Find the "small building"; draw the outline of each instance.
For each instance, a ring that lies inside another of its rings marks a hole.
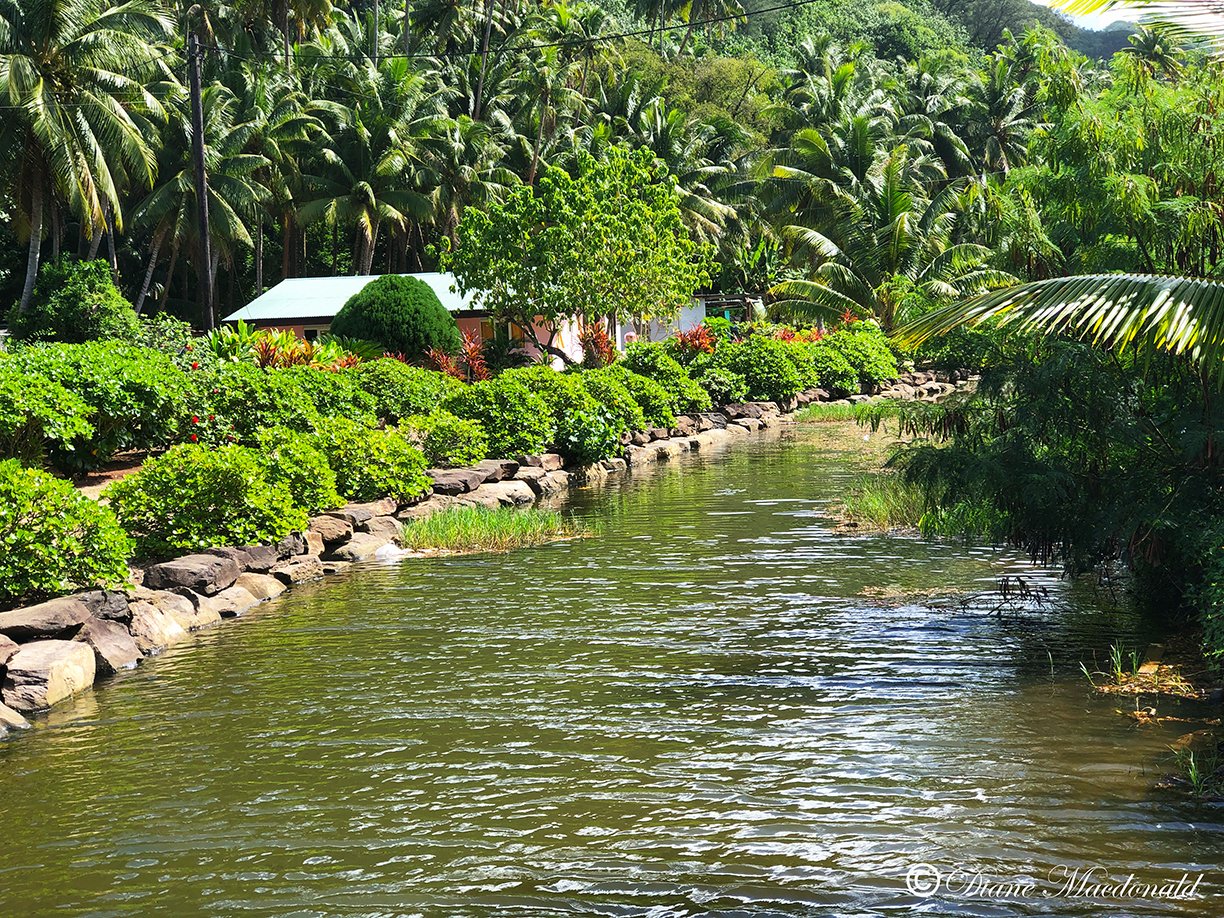
[[[348,300],[380,275],[358,276],[291,278],[282,281],[243,307],[225,317],[224,322],[242,321],[259,328],[291,331],[310,341],[327,332],[334,317]],[[489,312],[474,307],[472,294],[460,294],[454,275],[447,273],[426,272],[409,275],[430,284],[443,306],[454,316],[461,333],[476,335],[483,341],[490,341],[502,335],[517,341],[530,358],[534,359],[538,353],[521,329],[513,325],[499,327]],[[676,323],[652,323],[645,336],[655,341],[676,329],[686,330],[700,323],[706,314],[703,304],[699,300],[684,310]],[[557,333],[552,343],[576,361],[582,357],[577,325],[567,321]],[[617,323],[615,342],[623,349],[626,334],[636,331],[631,324]],[[535,331],[540,340],[547,340],[547,331],[537,322]]]

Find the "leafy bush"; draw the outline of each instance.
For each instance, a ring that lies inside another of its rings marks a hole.
[[[620,415],[602,406],[588,391],[582,373],[559,373],[546,366],[506,371],[502,376],[520,379],[543,399],[551,415],[555,431],[552,446],[572,463],[589,464],[614,455],[620,450],[620,436],[624,428]]]
[[[619,361],[604,371],[621,381],[642,412],[645,426],[652,427],[673,427],[676,421],[673,396],[656,381],[629,370]]]
[[[171,359],[181,370],[190,371],[215,367],[217,359],[207,345],[207,339],[194,337],[190,324],[164,313],[160,313],[154,316],[140,319],[134,343],[161,352]]]
[[[342,418],[334,418],[325,423],[315,440],[335,474],[338,491],[347,500],[364,502],[390,497],[402,503],[410,501],[424,494],[432,484],[424,472],[426,465],[424,455],[398,430],[373,428]]]
[[[172,441],[181,431],[188,411],[191,389],[190,378],[161,352],[126,343],[98,341],[80,344],[45,344],[21,348],[9,358],[9,364],[24,373],[42,375],[76,394],[95,412],[91,418],[94,434],[77,437],[69,450],[51,449],[51,459],[57,466],[68,469],[97,467],[124,449],[156,449]]]
[[[23,373],[10,360],[0,360],[0,458],[17,458],[28,466],[42,463],[49,445],[60,451],[72,451],[74,442],[88,439],[94,430],[88,419],[94,412],[80,397],[51,380],[38,374]]]
[[[460,347],[460,337],[455,320],[443,306],[431,287],[419,278],[395,275],[385,275],[371,282],[347,301],[335,317],[331,326],[331,334],[375,341],[389,351],[402,354],[409,360],[421,360],[431,348],[453,355]]]
[[[636,401],[626,385],[624,377],[625,373],[607,368],[583,371],[582,377],[585,388],[597,402],[614,417],[618,419],[622,429],[637,431],[645,429],[647,425],[642,408]]]
[[[851,324],[825,337],[821,342],[842,354],[858,375],[860,385],[865,392],[875,390],[883,382],[894,379],[899,375],[895,356],[889,347],[887,338],[880,327],[872,321],[860,321]]]
[[[269,372],[281,375],[303,391],[311,400],[318,414],[324,418],[341,416],[356,420],[364,418],[374,420],[376,415],[377,399],[361,387],[361,382],[352,369],[330,370],[307,366],[294,366]]]
[[[911,354],[916,363],[929,368],[945,370],[967,370],[977,373],[982,372],[992,360],[1000,354],[1000,338],[1003,333],[999,329],[990,327],[965,327],[961,326],[929,340]]]
[[[330,466],[327,458],[314,444],[310,436],[281,428],[276,428],[265,432],[259,436],[260,456],[268,480],[273,486],[282,485],[288,490],[295,504],[312,515],[341,506],[344,502],[337,490],[336,477]]]
[[[731,340],[733,326],[730,320],[721,316],[711,316],[706,318],[702,321],[702,325],[710,331],[720,344]]]
[[[81,262],[68,256],[42,263],[29,307],[24,313],[15,307],[9,317],[9,328],[15,339],[31,341],[57,341],[79,343],[99,339],[134,340],[140,325],[132,307],[115,286],[109,264],[103,260]]]
[[[477,421],[482,425],[489,439],[489,454],[495,457],[511,457],[543,451],[554,438],[555,430],[551,413],[545,401],[520,378],[511,375],[514,371],[508,371],[501,376],[474,384],[448,397],[441,406],[459,417]]]
[[[817,379],[817,385],[832,393],[843,395],[858,393],[860,384],[858,373],[838,348],[828,345],[824,340],[808,345]]]
[[[748,397],[754,400],[782,401],[794,396],[804,388],[802,376],[789,352],[793,346],[765,335],[754,335],[742,342],[730,342],[723,345],[716,352],[714,365],[735,372],[744,378],[748,391]]]
[[[460,467],[474,464],[488,455],[488,437],[479,421],[459,418],[445,410],[438,409],[428,414],[407,418],[402,426],[406,433],[418,444],[431,467]]]
[[[110,485],[104,493],[121,524],[134,537],[142,554],[157,557],[180,551],[222,546],[275,542],[306,526],[308,514],[294,503],[290,490],[282,481],[273,485],[257,450],[234,445],[214,449],[191,444],[178,444],[159,457],[146,461],[139,471]]]
[[[742,374],[721,366],[709,366],[696,377],[696,381],[707,392],[713,405],[720,406],[743,401],[748,395],[748,383]]]
[[[636,342],[628,346],[624,363],[627,369],[656,381],[670,394],[673,414],[705,411],[710,408],[709,397],[676,360],[668,355],[662,344]]]
[[[127,560],[134,548],[111,510],[84,496],[69,483],[40,471],[25,469],[15,460],[0,461],[0,603],[10,604],[41,599],[79,589],[122,584],[128,577]]]
[[[799,340],[783,340],[784,352],[798,373],[800,378],[801,389],[815,388],[819,383],[818,374],[810,348],[807,344]]]
[[[281,427],[300,432],[311,432],[319,427],[320,417],[311,395],[299,384],[299,380],[283,370],[262,370],[250,363],[221,363],[215,371],[203,373],[197,377],[197,399],[192,417],[199,420],[207,416],[224,432],[231,431],[236,438],[245,443],[255,444],[261,431]],[[191,432],[203,437],[203,433],[193,428]]]
[[[359,385],[375,399],[375,412],[380,419],[393,423],[410,416],[428,414],[448,396],[462,390],[465,384],[446,374],[411,366],[393,358],[384,358],[360,364],[353,372]]]

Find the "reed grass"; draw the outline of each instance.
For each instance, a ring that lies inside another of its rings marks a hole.
[[[859,478],[848,490],[842,504],[842,515],[845,520],[861,528],[882,531],[894,529],[919,529],[925,512],[925,504],[920,488],[906,484],[897,473],[879,472]]]
[[[853,421],[857,419],[857,406],[848,403],[828,402],[814,402],[796,412],[795,421],[810,423],[825,423],[843,421]]]
[[[591,528],[564,516],[557,511],[538,508],[517,509],[506,507],[494,509],[480,507],[464,508],[460,507],[443,511],[408,525],[403,532],[403,544],[409,549],[460,552],[502,552],[572,537],[589,534]]]

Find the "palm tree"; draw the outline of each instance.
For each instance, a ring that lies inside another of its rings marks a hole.
[[[169,52],[155,43],[171,34],[172,23],[156,0],[129,0],[115,5],[105,0],[0,0],[0,103],[8,110],[0,121],[0,149],[18,151],[10,198],[21,211],[29,237],[25,283],[19,308],[28,308],[38,270],[45,208],[57,198],[82,220],[92,236],[110,225],[123,228],[120,189],[126,179],[135,187],[150,187],[156,174],[156,157],[150,141],[150,120],[165,116],[157,87],[157,65]]]

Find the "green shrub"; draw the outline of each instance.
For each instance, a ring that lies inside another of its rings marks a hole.
[[[511,375],[512,370],[501,376],[474,384],[446,399],[442,407],[459,417],[479,421],[489,438],[489,454],[494,457],[510,457],[541,452],[554,440],[555,430],[551,413],[544,400],[521,379]]]
[[[624,374],[608,368],[582,371],[582,377],[585,388],[601,406],[617,419],[622,429],[633,431],[645,430],[647,424],[642,408],[633,397],[625,383]]]
[[[551,415],[555,431],[552,446],[571,463],[585,465],[616,455],[620,450],[620,436],[624,429],[620,416],[602,405],[588,391],[582,373],[560,373],[546,366],[536,366],[530,368],[507,370],[501,378],[519,378],[543,399]]]
[[[280,374],[305,393],[313,403],[316,411],[322,418],[339,417],[375,420],[378,400],[364,389],[356,373],[352,369],[331,370],[305,366],[294,366],[266,372]]]
[[[308,521],[306,511],[296,505],[285,483],[272,484],[257,450],[235,445],[214,449],[191,444],[179,444],[158,457],[146,461],[139,471],[110,485],[104,493],[121,524],[134,537],[141,552],[147,556],[163,556],[184,550],[197,550],[212,547],[276,542],[294,531],[303,529]]]
[[[753,400],[783,401],[792,397],[804,388],[802,376],[791,356],[791,345],[765,335],[754,335],[742,342],[730,342],[723,345],[716,351],[714,365],[742,375],[746,383],[749,398]]]
[[[688,374],[678,362],[667,354],[663,344],[636,342],[629,345],[623,362],[628,370],[655,380],[669,393],[673,414],[705,411],[710,408],[710,397]]]
[[[485,458],[488,454],[488,437],[479,421],[459,418],[445,410],[438,409],[426,415],[419,415],[405,419],[402,426],[405,431],[417,444],[432,467],[459,467],[471,465]]]
[[[371,282],[347,301],[334,318],[330,330],[333,335],[371,340],[378,343],[388,351],[402,354],[409,360],[420,361],[431,348],[454,354],[459,349],[461,341],[455,320],[443,306],[431,287],[419,278],[396,275],[385,275]]]
[[[298,378],[281,370],[264,370],[247,363],[224,362],[214,371],[199,374],[196,378],[198,399],[192,416],[199,420],[209,416],[220,433],[231,432],[240,442],[255,444],[261,431],[279,427],[300,432],[312,432],[319,427],[321,420],[313,398],[299,383]],[[202,432],[193,428],[192,432],[204,437]]]
[[[425,494],[432,482],[425,473],[426,463],[423,455],[399,430],[373,428],[342,418],[334,418],[325,423],[315,440],[336,476],[337,489],[346,500],[364,502],[390,497],[402,503],[410,501]]]
[[[711,316],[704,319],[702,323],[705,327],[709,329],[720,343],[726,342],[732,339],[732,323],[729,319],[719,316]]]
[[[16,339],[30,341],[57,341],[77,343],[99,339],[133,340],[138,333],[139,323],[132,306],[115,287],[109,264],[103,260],[81,262],[67,256],[42,263],[29,307],[24,313],[15,307],[9,317],[9,330]]]
[[[411,366],[391,357],[362,363],[353,371],[361,387],[375,399],[375,412],[380,419],[393,423],[414,415],[428,414],[447,397],[465,388],[465,384],[447,374]]]
[[[838,348],[827,345],[824,340],[808,345],[817,379],[816,385],[838,395],[846,395],[858,392],[860,386],[858,373]]]
[[[713,405],[720,406],[744,401],[748,393],[748,384],[743,375],[725,367],[711,365],[697,376],[696,380],[708,394]]]
[[[111,510],[84,496],[69,483],[38,470],[25,469],[15,460],[0,461],[0,603],[5,605],[34,601],[80,589],[119,585],[128,578],[127,560],[133,551],[133,546]]]
[[[260,457],[267,479],[273,486],[282,485],[288,490],[295,504],[312,515],[341,506],[344,502],[337,489],[335,476],[324,453],[316,447],[311,436],[276,427],[261,434],[259,438]]]
[[[1001,352],[1000,339],[1003,333],[997,327],[958,327],[927,341],[910,355],[917,364],[928,368],[946,370],[967,370],[980,374]]]
[[[17,458],[27,465],[42,464],[49,447],[62,452],[73,450],[75,442],[85,442],[94,432],[89,420],[94,411],[78,396],[53,381],[34,373],[24,373],[9,360],[0,360],[0,458]]]
[[[784,348],[784,352],[798,373],[802,390],[816,387],[819,383],[818,373],[810,347],[807,343],[797,341],[782,341]]]
[[[98,341],[79,344],[46,344],[20,348],[9,359],[10,365],[25,373],[42,375],[76,394],[95,412],[91,418],[94,434],[76,438],[70,450],[51,449],[51,461],[64,469],[90,468],[103,464],[123,449],[158,449],[175,439],[182,431],[190,409],[191,379],[161,352],[122,342]]]
[[[888,345],[887,338],[879,326],[871,321],[858,321],[824,337],[821,343],[841,353],[858,374],[860,387],[865,391],[875,390],[883,382],[897,378],[898,372],[896,358]]]
[[[164,313],[160,313],[154,316],[140,319],[134,343],[163,353],[185,372],[215,367],[217,358],[207,345],[207,339],[194,337],[190,324]]]
[[[623,363],[619,362],[608,367],[605,371],[621,381],[640,409],[647,427],[672,427],[675,423],[674,399],[670,393],[654,380],[628,370]]]

